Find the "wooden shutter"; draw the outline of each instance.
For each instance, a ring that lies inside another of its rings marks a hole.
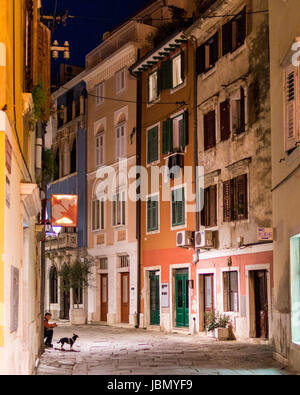
[[[158,160],[158,128],[157,126],[148,131],[147,138],[147,146],[148,144],[147,151],[148,156],[147,159],[147,163],[150,163],[155,161]]]
[[[215,146],[216,144],[215,123],[215,110],[214,110],[204,115],[204,149],[207,150]]]
[[[183,83],[185,79],[186,68],[186,64],[185,64],[187,56],[185,56],[185,51],[183,50],[181,50],[181,78]]]
[[[228,180],[223,183],[223,221],[225,222],[229,222],[233,220],[234,214],[233,216],[234,208],[234,185],[233,180]]]
[[[218,186],[214,185],[209,188],[209,226],[216,226],[217,224],[217,187]]]
[[[235,48],[241,47],[240,46],[244,43],[246,36],[246,8],[245,6],[241,13],[237,16],[235,20],[236,26],[236,44]]]
[[[189,143],[189,127],[188,120],[189,116],[188,111],[185,111],[183,114],[183,139],[182,144],[183,150]]]
[[[210,68],[214,67],[214,66],[217,61],[219,57],[218,50],[218,32],[216,32],[214,36],[213,36],[211,40],[209,52],[210,62]]]
[[[172,191],[172,226],[174,226],[181,225],[185,223],[185,203],[184,188],[180,188],[182,189],[177,189]]]
[[[246,123],[245,116],[245,95],[244,88],[242,87],[240,87],[240,131],[241,133],[245,131],[245,121]]]
[[[173,124],[172,119],[168,119],[163,122],[163,154],[167,154],[173,150]]]
[[[296,129],[297,121],[296,111],[297,101],[297,95],[299,83],[298,82],[298,69],[293,66],[294,65],[289,65],[285,70],[285,84],[284,88],[285,98],[285,150],[288,151],[296,146],[297,138],[296,136],[297,132],[297,127]]]
[[[173,84],[172,75],[172,61],[170,60],[168,60],[163,62],[162,61],[161,68],[162,83],[161,85],[163,90],[172,88]]]
[[[247,200],[247,174],[234,178],[235,200],[234,204],[235,208],[235,212],[234,219],[238,220],[247,219],[248,215]]]
[[[201,45],[201,46],[197,48],[196,53],[196,61],[197,67],[196,72],[197,70],[197,75],[201,74],[202,73],[205,71],[205,45]]]
[[[25,41],[26,45],[25,52],[25,92],[31,92],[33,88],[34,81],[33,52],[34,48],[33,47],[33,0],[26,0],[26,15],[25,19],[26,29],[25,35],[26,33]]]
[[[221,137],[221,141],[227,140],[230,136],[230,102],[228,99],[221,103],[220,104],[220,129],[221,129],[220,133]]]
[[[232,51],[232,21],[230,21],[222,26],[222,54],[223,56]]]

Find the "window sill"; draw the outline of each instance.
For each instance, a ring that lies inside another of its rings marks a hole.
[[[210,76],[215,73],[216,69],[216,65],[215,64],[212,68],[206,71],[202,74],[202,80],[204,80],[208,78]]]
[[[158,103],[159,103],[160,99],[160,96],[157,97],[157,98],[151,101],[147,101],[147,109],[153,106]]]
[[[96,230],[92,230],[90,231],[94,234],[98,233],[96,234],[104,234],[105,233],[105,229],[97,229]]]
[[[246,49],[246,45],[245,41],[242,45],[237,48],[232,52],[229,55],[229,59],[232,61],[242,53]]]
[[[146,166],[147,168],[160,164],[160,158],[155,161],[147,163]]]
[[[147,235],[159,234],[160,233],[160,229],[156,229],[158,230],[150,230],[148,231],[147,229],[146,234]]]
[[[186,228],[186,224],[185,223],[183,224],[175,225],[171,225],[171,231],[179,230],[184,229]]]
[[[183,82],[179,85],[177,85],[177,86],[170,89],[170,94],[174,94],[175,93],[186,86],[186,77],[184,82]]]

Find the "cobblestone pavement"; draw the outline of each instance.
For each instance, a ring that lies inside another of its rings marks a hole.
[[[284,368],[272,358],[272,347],[266,345],[246,343],[235,341],[220,341],[202,336],[173,333],[167,333],[147,330],[96,325],[72,326],[58,323],[59,327],[55,328],[53,340],[54,348],[45,350],[41,357],[37,371],[37,375],[239,375],[285,375],[294,373]],[[60,350],[60,345],[56,342],[62,337],[71,337],[73,332],[79,335],[73,351],[69,351],[69,345],[64,346],[66,351]]]

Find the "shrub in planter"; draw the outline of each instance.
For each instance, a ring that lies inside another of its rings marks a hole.
[[[210,311],[212,312],[205,313],[205,323],[207,332],[213,336],[214,336],[221,339],[227,339],[229,335],[227,326],[230,322],[230,317],[224,314],[222,314],[218,312]]]
[[[78,307],[71,309],[71,323],[77,324],[81,324],[86,323],[86,314],[85,309],[79,307],[80,302],[79,298],[80,292],[88,287],[91,274],[91,268],[93,264],[93,257],[87,256],[80,257],[74,260],[71,264],[63,266],[58,272],[58,275],[62,278],[61,285],[61,291],[69,291],[71,288],[73,291],[74,304]]]

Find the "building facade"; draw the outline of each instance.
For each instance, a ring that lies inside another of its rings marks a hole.
[[[196,60],[197,88],[198,166],[203,167],[204,183],[199,199],[201,210],[195,235],[195,245],[198,262],[195,267],[196,296],[195,303],[197,312],[196,325],[198,331],[205,330],[205,315],[212,311],[224,313],[230,317],[233,334],[236,338],[257,338],[268,340],[272,337],[273,271],[273,247],[272,238],[266,236],[267,229],[272,227],[271,164],[271,146],[268,43],[268,14],[256,11],[267,9],[267,1],[233,1],[210,1],[203,4],[201,18],[186,32],[187,36],[197,41]],[[225,15],[214,19],[212,15]]]
[[[50,31],[40,23],[38,1],[1,1],[0,20],[1,25],[0,42],[0,79],[1,83],[0,104],[0,143],[1,151],[0,178],[1,182],[0,193],[0,331],[0,374],[30,374],[34,371],[41,348],[42,325],[41,304],[41,255],[39,218],[41,210],[40,189],[41,182],[42,138],[43,122],[47,121],[49,111],[50,71]],[[37,101],[37,92],[42,92],[44,101]]]
[[[86,180],[87,160],[86,91],[82,73],[64,85],[51,96],[56,116],[51,118],[51,127],[48,128],[49,140],[52,144],[47,148],[52,150],[55,166],[54,180],[47,185],[47,218],[51,218],[51,195],[77,195],[78,199],[77,210],[78,214],[77,227],[63,227],[56,229],[47,235],[46,244],[46,274],[45,309],[51,312],[54,319],[70,320],[74,324],[74,299],[73,290],[67,290],[62,287],[63,278],[59,275],[64,265],[71,265],[74,260],[86,255],[87,239],[87,185]],[[79,297],[79,306],[84,312],[83,323],[87,320],[88,299],[86,290],[81,290]]]
[[[300,186],[299,169],[300,165],[299,144],[300,140],[299,117],[299,42],[300,28],[297,16],[300,11],[300,4],[294,0],[286,2],[276,0],[269,1],[270,33],[270,62],[271,84],[271,118],[272,140],[272,187],[273,209],[273,223],[275,235],[274,246],[274,297],[273,320],[273,340],[275,348],[275,356],[282,362],[300,370],[300,323],[299,319],[300,291],[299,253],[300,249],[300,219],[299,206]]]
[[[193,297],[195,278],[191,233],[195,229],[194,146],[193,124],[194,50],[193,43],[187,40],[183,32],[178,31],[165,39],[149,53],[134,65],[132,71],[138,78],[141,91],[140,120],[138,127],[138,149],[140,153],[139,164],[141,168],[138,172],[141,179],[138,222],[140,226],[139,233],[140,257],[140,307],[139,326],[145,328],[158,328],[168,331],[175,329],[192,331],[194,323],[192,319],[193,311]],[[178,248],[185,238],[189,238],[191,248]]]

